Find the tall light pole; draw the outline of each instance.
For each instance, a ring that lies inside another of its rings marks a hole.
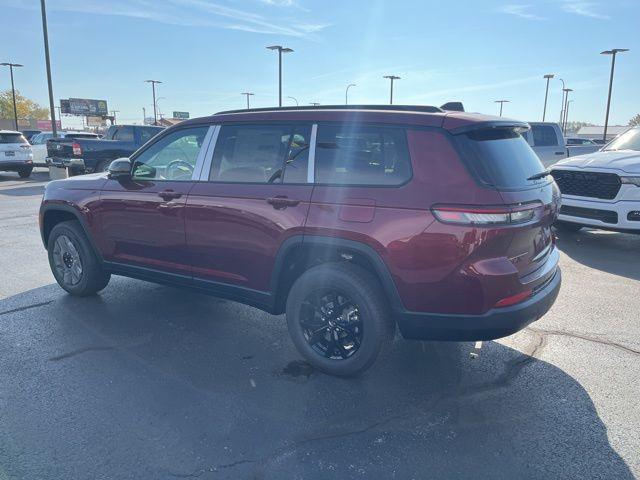
[[[562,121],[564,116],[565,96],[565,82],[562,78],[558,79],[562,82],[562,91],[561,110],[560,115],[559,124],[562,124]]]
[[[568,117],[570,104],[575,101],[573,100],[569,100],[567,103],[566,107],[565,120],[565,133],[566,131],[566,126],[568,122]]]
[[[290,48],[276,45],[265,47],[271,50],[277,50],[278,52],[279,79],[279,107],[282,107],[282,53],[290,53],[294,51]]]
[[[503,108],[503,104],[506,103],[510,103],[510,101],[508,100],[497,100],[493,102],[495,103],[499,103],[500,105],[500,107],[499,116],[502,117]]]
[[[315,106],[320,106],[320,103],[318,102],[310,102],[310,105]]]
[[[13,101],[14,116],[15,130],[18,131],[18,116],[17,111],[15,91],[13,71],[13,67],[23,67],[23,65],[15,63],[3,62],[5,63],[0,63],[0,66],[8,66],[10,71],[11,85]]]
[[[299,105],[298,101],[295,97],[291,96],[286,97],[295,101],[297,107]]]
[[[120,112],[117,110],[113,110],[111,111],[113,119],[113,123],[115,126],[116,122],[116,114]]]
[[[52,80],[50,63],[50,59],[48,37],[45,0],[41,0],[41,12],[43,28],[43,33],[45,53],[45,57],[47,76],[49,99],[50,106],[51,124],[52,134],[55,139],[57,136],[57,130],[53,90],[52,85]]]
[[[241,95],[245,95],[246,96],[246,100],[247,110],[251,109],[250,108],[250,102],[249,97],[254,95],[254,93],[250,92],[242,92]]]
[[[348,92],[350,87],[354,87],[357,85],[352,83],[353,84],[349,84],[346,88],[345,95],[345,105],[348,105]]]
[[[382,77],[390,80],[390,105],[394,104],[393,103],[393,91],[394,81],[397,80],[401,79],[401,77],[393,75],[387,75]]]
[[[606,137],[607,133],[610,107],[613,81],[616,55],[630,50],[628,49],[613,49],[601,52],[601,54],[606,55],[611,55],[612,57],[610,78],[609,85],[608,97],[607,102],[606,113],[604,129],[603,138],[606,142]]]
[[[568,103],[569,93],[573,91],[572,89],[568,88],[563,88],[563,92],[565,93],[564,98],[563,117],[561,123],[561,127],[564,135],[565,132],[566,134],[566,127],[567,107]]]
[[[143,82],[147,83],[151,83],[152,85],[153,102],[154,114],[154,125],[157,125],[157,109],[156,100],[155,85],[163,82],[156,80],[146,80]]]
[[[550,79],[554,78],[555,74],[545,74],[543,78],[547,79],[546,80],[546,87],[544,104],[542,121],[544,122],[546,117],[547,100],[548,98],[549,85]]]

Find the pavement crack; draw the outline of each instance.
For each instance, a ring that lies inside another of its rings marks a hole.
[[[53,303],[53,299],[49,301],[43,302],[29,305],[8,310],[0,312],[0,316],[7,315],[13,313],[24,311],[32,308],[36,308],[49,305],[49,304]]]
[[[52,357],[47,360],[51,361],[59,361],[65,359],[84,353],[92,351],[104,351],[113,350],[117,348],[114,346],[96,346],[92,347],[87,347],[79,349],[66,353],[56,356]]]
[[[169,472],[172,477],[179,478],[196,478],[206,473],[212,472],[216,472],[218,470],[232,468],[239,465],[246,464],[255,463],[257,460],[248,459],[244,459],[229,463],[216,465],[205,469],[201,468],[194,471],[190,473],[181,473]]]
[[[640,351],[613,341],[582,334],[575,332],[571,332],[559,330],[554,330],[538,329],[530,327],[526,330],[541,335],[549,335],[564,336],[578,339],[594,343],[605,345],[623,350],[629,353],[639,355]]]

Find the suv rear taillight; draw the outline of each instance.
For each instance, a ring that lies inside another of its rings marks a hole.
[[[448,223],[468,225],[508,225],[528,222],[534,218],[536,210],[543,205],[537,203],[524,205],[486,206],[437,206],[431,209],[436,218],[443,223]]]
[[[73,155],[76,156],[81,156],[82,154],[82,149],[79,143],[75,142],[72,145]]]

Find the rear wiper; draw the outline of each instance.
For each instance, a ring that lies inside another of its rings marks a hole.
[[[541,179],[552,174],[550,170],[545,170],[545,171],[535,174],[527,178],[527,180],[534,180]]]

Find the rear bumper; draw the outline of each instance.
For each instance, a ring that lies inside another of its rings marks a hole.
[[[47,165],[51,166],[55,166],[61,168],[70,168],[74,170],[83,171],[85,170],[85,164],[84,159],[76,158],[47,157],[45,160]]]
[[[30,158],[29,160],[20,160],[4,161],[0,161],[0,171],[14,171],[26,169],[31,168],[34,166],[33,162]]]
[[[551,308],[557,297],[561,284],[561,272],[558,266],[551,280],[531,298],[518,304],[508,307],[492,309],[481,315],[430,314],[432,313],[404,312],[398,315],[397,320],[402,335],[408,339],[460,341],[490,340],[507,336],[519,331],[540,318]]]

